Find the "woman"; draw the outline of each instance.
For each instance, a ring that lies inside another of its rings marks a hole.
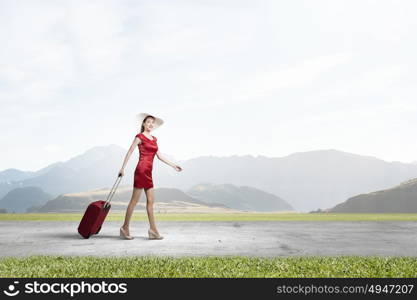
[[[163,120],[145,113],[141,113],[137,116],[141,124],[141,132],[135,136],[135,138],[127,153],[120,171],[119,170],[119,175],[124,176],[124,169],[132,153],[137,145],[138,145],[140,156],[134,175],[133,191],[130,202],[127,209],[123,226],[120,229],[120,237],[127,239],[134,239],[129,233],[129,223],[134,209],[141,195],[142,189],[145,189],[147,200],[146,208],[150,225],[148,232],[149,239],[161,239],[164,237],[159,234],[155,224],[153,211],[154,195],[153,182],[152,178],[153,160],[155,155],[163,162],[171,166],[177,171],[182,171],[181,167],[169,161],[163,157],[158,149],[157,138],[150,134],[151,130],[158,128],[159,126],[163,124]]]

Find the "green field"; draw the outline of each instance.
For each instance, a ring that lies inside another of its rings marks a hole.
[[[368,213],[364,214],[360,213],[288,213],[224,213],[220,214],[206,213],[185,213],[181,214],[177,213],[155,213],[155,219],[162,221],[417,221],[417,213],[410,214],[400,213],[393,214],[389,213]],[[12,220],[27,221],[37,220],[54,221],[80,221],[83,215],[83,213],[6,213],[0,215],[0,221]],[[106,221],[122,221],[124,218],[124,212],[122,213],[111,213],[107,216]],[[143,212],[134,212],[132,219],[138,221],[143,220],[147,220],[147,214]]]
[[[182,258],[144,256],[119,258],[115,257],[106,257],[46,256],[32,256],[24,258],[0,258],[0,277],[55,277],[59,278],[66,277],[104,277],[108,278],[125,277],[150,277],[154,278],[183,277],[191,278],[214,277],[238,278],[247,277],[366,277],[417,277],[417,257],[370,257],[350,256],[328,257],[291,257],[277,258],[225,257],[180,257]]]

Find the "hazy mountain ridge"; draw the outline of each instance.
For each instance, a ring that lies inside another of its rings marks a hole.
[[[45,204],[48,200],[52,199],[52,195],[45,193],[40,187],[35,187],[29,186],[31,187],[26,187],[18,188],[14,189],[6,194],[0,201],[0,208],[6,209],[8,213],[9,212],[14,212],[19,213],[26,212],[27,207],[34,205],[41,205]]]
[[[35,176],[36,172],[26,171],[22,171],[14,168],[10,168],[0,172],[0,182],[3,183],[10,184],[14,182],[22,180]]]
[[[33,206],[28,209],[28,212],[54,212],[58,213],[71,212],[83,212],[91,202],[99,200],[106,200],[109,193],[109,189],[97,189],[94,190],[78,193],[63,194],[54,199],[50,200],[46,204],[42,205]],[[228,211],[229,208],[220,203],[207,203],[194,199],[182,191],[177,189],[165,188],[156,188],[154,192],[157,199],[154,205],[159,209],[168,210],[172,210],[176,208],[180,211],[184,211],[189,207],[197,207],[208,210],[213,209]],[[117,191],[111,200],[112,210],[125,210],[131,198],[132,187],[124,185],[126,186],[119,186]],[[142,192],[138,205],[138,209],[144,209],[146,202],[146,195]]]
[[[192,188],[186,191],[186,193],[197,199],[198,199],[207,203],[215,203],[215,202],[223,204],[228,207],[238,210],[251,211],[287,211],[294,210],[293,207],[284,200],[277,196],[270,193],[267,193],[258,189],[246,186],[240,186],[240,187],[230,184],[224,184],[218,185],[207,183],[194,185]]]
[[[183,172],[177,172],[170,167],[155,158],[153,176],[156,187],[175,188],[187,190],[193,186],[202,182],[209,182],[213,184],[221,184],[228,183],[238,186],[249,186],[272,194],[285,200],[295,209],[299,211],[307,211],[319,208],[331,207],[349,198],[360,194],[391,187],[403,181],[417,176],[417,165],[412,163],[388,162],[369,156],[364,156],[331,149],[295,153],[282,157],[273,157],[245,155],[241,156],[235,155],[226,157],[204,156],[195,158],[181,162]],[[0,198],[13,189],[26,186],[37,186],[53,196],[105,187],[111,187],[121,166],[127,150],[115,145],[95,147],[65,162],[58,162],[36,172],[40,175],[11,183],[0,182]],[[133,173],[139,157],[137,149],[132,155],[125,170],[125,174],[121,184],[133,185]]]
[[[391,188],[358,195],[350,198],[343,202],[328,210],[329,212],[352,213],[417,213],[417,178],[413,178]]]
[[[330,207],[360,193],[369,192],[382,188],[386,188],[405,180],[417,176],[417,166],[413,164],[406,164],[398,162],[388,162],[372,157],[353,154],[330,149],[296,153],[283,157],[273,158],[246,156],[237,156],[216,158],[212,156],[208,156],[186,161],[183,168],[188,171],[171,179],[171,182],[164,182],[164,185],[174,185],[187,190],[185,183],[193,181],[208,182],[219,184],[226,182],[241,186],[246,185],[254,187],[273,194],[283,198],[297,210],[306,211],[320,207]]]

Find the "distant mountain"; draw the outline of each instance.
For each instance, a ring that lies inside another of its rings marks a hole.
[[[404,182],[392,188],[377,191],[365,194],[361,194],[350,198],[344,202],[339,204],[328,210],[328,212],[335,213],[417,213],[417,178],[415,178]]]
[[[18,169],[11,168],[0,172],[0,182],[7,184],[11,184],[12,183],[10,182],[23,180],[31,177],[34,176],[35,172],[30,172],[18,170]]]
[[[49,194],[45,193],[41,188],[37,187],[24,187],[22,188],[18,188],[14,189],[6,194],[0,201],[0,208],[3,208],[10,212],[20,213],[25,212],[28,207],[35,205],[41,205],[45,203],[53,197]]]
[[[157,181],[165,186],[174,186],[186,190],[191,187],[190,183],[209,182],[216,184],[229,183],[240,186],[244,185],[253,187],[273,194],[283,198],[297,211],[309,211],[313,209],[331,207],[351,197],[359,194],[390,187],[403,181],[417,176],[417,165],[398,162],[388,162],[369,156],[363,156],[330,149],[296,153],[283,157],[270,158],[263,156],[254,157],[250,155],[240,156],[220,157],[208,156],[191,159],[181,163],[184,171],[166,181],[163,177]]]
[[[28,212],[83,212],[91,202],[99,200],[106,200],[109,193],[109,189],[98,189],[79,193],[63,194],[49,201],[43,205],[37,205],[28,209]],[[161,209],[170,211],[175,210],[182,212],[186,212],[197,208],[201,209],[229,211],[229,208],[221,204],[212,203],[208,204],[193,198],[178,189],[164,188],[156,188],[154,193],[155,195],[155,209]],[[131,198],[132,191],[132,187],[127,185],[119,186],[117,190],[110,202],[112,206],[111,210],[116,211],[125,210]],[[138,209],[144,209],[146,204],[146,195],[142,190],[142,194],[138,204]]]
[[[123,159],[127,151],[116,145],[110,145],[106,147],[95,147],[78,156],[75,157],[65,162],[58,162],[36,172],[37,176],[31,176],[21,181],[6,184],[5,182],[0,183],[0,197],[4,195],[9,191],[17,187],[32,186],[38,186],[55,197],[61,194],[72,192],[83,191],[112,185],[123,162]],[[126,173],[133,172],[135,166],[135,158],[131,158],[130,162],[126,168]]]
[[[13,168],[7,169],[3,171],[0,172],[0,183],[6,183],[4,184],[9,185],[15,182],[20,182],[26,179],[36,177],[46,173],[57,166],[58,166],[63,163],[62,162],[58,162],[50,165],[46,167],[34,172],[32,171],[24,171]]]
[[[207,182],[217,185],[228,183],[238,186],[249,186],[282,198],[297,211],[308,211],[319,208],[331,207],[353,196],[391,187],[411,178],[417,177],[417,164],[410,163],[388,162],[369,156],[363,156],[331,149],[295,153],[282,157],[251,156],[253,155],[220,157],[210,156],[203,156],[184,161],[174,161],[183,167],[183,172],[178,172],[155,158],[153,175],[155,187],[173,188],[185,191],[202,182]],[[55,198],[63,194],[80,192],[112,186],[128,150],[116,145],[109,145],[101,147],[95,147],[64,162],[57,162],[33,173],[27,174],[28,178],[16,181],[8,180],[5,172],[0,185],[0,198],[15,188],[30,186],[37,186]],[[121,184],[133,186],[133,173],[140,155],[136,149],[129,161]]]
[[[230,184],[226,184],[216,185],[208,183],[203,184],[197,184],[185,192],[195,198],[207,203],[220,203],[226,206],[237,210],[252,211],[287,211],[294,210],[293,207],[284,200],[277,196],[249,186],[240,186],[240,187]]]

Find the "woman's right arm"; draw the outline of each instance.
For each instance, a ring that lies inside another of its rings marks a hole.
[[[122,167],[119,172],[118,175],[121,176],[119,175],[123,176],[124,174],[124,169],[127,164],[128,161],[131,155],[134,150],[141,142],[141,140],[137,137],[135,135],[135,137],[126,155],[125,156]]]

